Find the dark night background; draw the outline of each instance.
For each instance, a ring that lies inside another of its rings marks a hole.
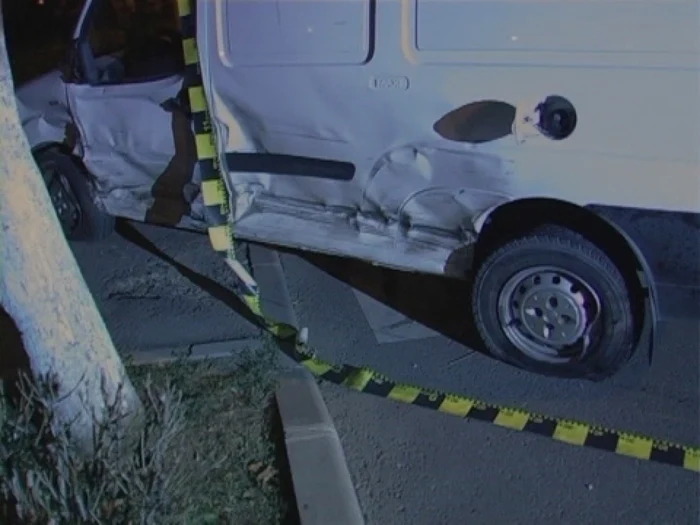
[[[63,59],[75,24],[84,0],[2,0],[2,7],[9,58],[16,83],[21,83],[53,68]]]
[[[65,57],[68,45],[85,0],[1,0],[9,57],[16,85],[20,84],[34,77],[57,67]],[[108,43],[103,41],[116,37],[120,42],[124,42],[124,32],[135,33],[146,32],[166,19],[170,19],[173,3],[160,0],[106,0],[107,5],[103,12],[109,14],[110,20],[98,20],[97,26],[110,29],[111,35],[97,33],[91,36],[91,43],[100,46]],[[93,42],[92,38],[97,38],[101,42]]]

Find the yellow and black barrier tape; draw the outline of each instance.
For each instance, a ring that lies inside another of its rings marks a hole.
[[[304,347],[298,350],[297,360],[318,377],[354,390],[464,418],[482,421],[513,430],[536,434],[568,444],[611,452],[624,456],[678,466],[700,473],[700,449],[650,438],[638,434],[618,431],[578,421],[538,414],[521,409],[502,406],[461,395],[445,393],[413,385],[396,382],[371,369],[325,362],[306,352]]]
[[[186,66],[184,86],[187,92],[195,137],[199,168],[202,176],[202,195],[207,212],[208,232],[214,250],[225,254],[226,261],[236,277],[238,286],[237,293],[266,330],[279,339],[296,342],[291,357],[320,379],[357,391],[404,403],[423,407],[454,416],[487,422],[505,428],[539,435],[572,445],[607,451],[623,456],[672,465],[700,473],[700,447],[683,445],[628,432],[623,432],[587,423],[534,413],[522,409],[506,407],[461,395],[451,394],[397,382],[372,369],[328,362],[316,357],[308,347],[306,331],[270,319],[263,313],[257,284],[245,267],[236,260],[235,245],[229,205],[229,191],[222,175],[216,148],[216,138],[211,124],[203,85],[195,36],[196,26],[191,0],[178,0],[183,34],[183,48]]]

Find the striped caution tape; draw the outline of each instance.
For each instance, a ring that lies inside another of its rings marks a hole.
[[[620,455],[682,467],[700,473],[700,449],[654,439],[637,434],[618,431],[578,421],[553,417],[485,402],[465,396],[445,393],[417,386],[396,382],[371,369],[344,365],[339,366],[319,359],[312,355],[302,346],[298,352],[297,360],[318,377],[350,389],[464,418],[482,421],[513,430],[536,434],[569,444],[612,452]]]
[[[482,421],[513,430],[541,435],[563,443],[613,452],[619,455],[681,467],[690,471],[700,472],[700,447],[691,447],[576,421],[538,414],[520,409],[497,405],[461,395],[451,394],[397,382],[371,369],[327,362],[315,356],[309,348],[306,331],[268,318],[263,313],[257,284],[245,267],[236,260],[234,235],[229,204],[229,190],[222,175],[216,148],[215,131],[211,124],[203,85],[195,36],[196,24],[190,0],[178,0],[183,36],[183,47],[186,69],[183,88],[187,91],[199,165],[202,177],[201,190],[205,206],[209,237],[214,250],[223,254],[237,281],[237,293],[266,330],[281,340],[296,341],[291,357],[306,368],[316,377],[350,389],[464,418]]]

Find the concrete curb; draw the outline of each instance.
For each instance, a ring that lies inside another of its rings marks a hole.
[[[340,440],[314,377],[306,370],[299,367],[285,373],[280,380],[276,395],[277,403],[284,430],[287,453],[301,525],[364,525],[365,521],[348,468]]]
[[[253,273],[258,284],[262,309],[268,316],[280,322],[287,323],[293,326],[297,326],[297,318],[292,306],[284,272],[278,252],[260,245],[249,245],[249,255]]]
[[[341,442],[314,377],[303,367],[294,362],[291,367],[281,373],[276,394],[276,399],[285,437],[285,443],[301,525],[364,525],[365,521],[346,461]],[[262,309],[279,321],[298,326],[296,316],[292,306],[279,254],[275,251],[258,245],[250,245],[250,257],[253,271],[260,288]]]
[[[260,338],[245,338],[202,343],[198,343],[173,347],[154,348],[138,352],[126,353],[124,357],[127,364],[136,366],[151,365],[159,365],[182,361],[194,362],[206,359],[231,358],[245,351],[259,352],[264,348],[264,341]]]

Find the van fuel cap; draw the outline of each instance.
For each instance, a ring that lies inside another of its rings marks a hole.
[[[512,126],[512,132],[518,143],[522,144],[531,139],[541,137],[558,141],[568,138],[575,130],[577,123],[577,113],[572,103],[564,97],[557,95],[551,95],[537,101],[523,101],[516,106],[516,113]]]
[[[570,136],[573,132],[576,126],[577,118],[576,112],[573,106],[568,100],[560,96],[554,95],[548,97],[536,107],[536,112],[540,115],[536,125],[542,134],[553,140],[561,140]]]

